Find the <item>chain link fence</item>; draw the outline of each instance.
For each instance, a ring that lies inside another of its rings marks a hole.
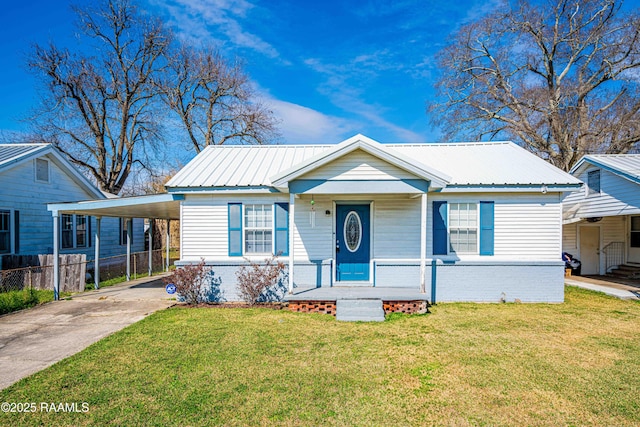
[[[47,265],[42,265],[0,270],[0,292],[7,292],[29,288],[53,290],[53,269],[52,260],[48,260]],[[86,287],[94,288],[95,268],[95,261],[70,262],[61,255],[60,272],[60,292],[75,292],[84,291]],[[126,281],[127,267],[127,254],[99,259],[100,275],[100,284],[111,284]],[[149,251],[130,254],[130,278],[133,279],[149,275]],[[151,259],[151,273],[157,273],[164,271],[167,265],[165,249],[152,250]],[[171,249],[169,256],[169,266],[179,258],[178,249]]]

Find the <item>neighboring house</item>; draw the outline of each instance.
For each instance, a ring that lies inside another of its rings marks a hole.
[[[485,301],[560,302],[564,300],[563,265],[561,260],[562,194],[580,188],[580,181],[510,142],[435,144],[381,144],[359,134],[337,145],[208,146],[166,184],[169,193],[181,198],[181,265],[199,262],[202,257],[221,278],[226,299],[235,300],[235,271],[249,260],[261,260],[277,253],[288,267],[289,291],[329,287],[403,288],[422,291],[432,301]]]
[[[0,144],[0,255],[32,255],[53,253],[53,225],[51,213],[47,209],[47,203],[83,200],[89,199],[93,200],[106,199],[106,195],[97,188],[72,165],[62,154],[49,144]],[[95,218],[82,215],[60,215],[60,254],[83,253],[91,260],[94,256],[92,229],[95,229]],[[126,230],[122,231],[123,222],[125,229],[127,223],[116,218],[103,219],[102,226],[101,258],[125,253]],[[143,219],[135,219],[133,223],[133,236],[132,251],[144,251]]]
[[[564,201],[563,251],[570,253],[582,261],[582,275],[609,273],[620,265],[632,263],[640,263],[640,154],[621,154],[617,155],[588,155],[579,160],[569,173],[585,183],[583,190],[567,195]]]

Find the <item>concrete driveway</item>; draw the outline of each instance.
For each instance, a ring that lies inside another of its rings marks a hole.
[[[155,277],[141,279],[95,291],[74,295],[72,299],[49,303],[30,309],[6,315],[0,317],[0,389],[5,388],[19,380],[80,351],[95,342],[137,321],[158,310],[168,308],[176,303],[165,291],[160,275]]]

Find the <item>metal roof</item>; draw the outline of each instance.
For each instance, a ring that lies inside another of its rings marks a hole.
[[[504,185],[508,186],[527,185],[560,185],[579,186],[580,181],[511,142],[452,143],[442,144],[382,144],[369,140],[383,151],[400,153],[407,159],[414,160],[416,165],[424,166],[443,173],[450,177],[447,187],[459,185],[479,186]],[[271,177],[277,176],[323,153],[335,149],[335,145],[280,145],[258,146],[209,146],[199,154],[171,179],[166,186],[172,190],[202,188],[273,187]]]
[[[0,144],[0,168],[15,162],[40,150],[47,148],[50,144]]]
[[[640,154],[603,154],[599,155],[587,155],[580,159],[571,170],[570,173],[575,174],[587,163],[589,163],[603,168],[611,172],[624,177],[636,183],[640,183]]]
[[[57,213],[64,213],[93,216],[143,218],[170,219],[180,219],[180,202],[185,196],[179,195],[162,193],[150,195],[95,200],[76,202],[52,203],[48,204],[48,210]]]

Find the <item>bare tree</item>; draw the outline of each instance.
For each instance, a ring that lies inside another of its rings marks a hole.
[[[105,0],[98,9],[84,8],[73,8],[78,17],[80,42],[84,42],[74,53],[53,44],[46,47],[36,45],[27,65],[45,83],[42,106],[31,121],[37,125],[36,132],[43,140],[52,142],[76,164],[93,175],[101,189],[116,194],[121,191],[135,163],[143,163],[145,153],[158,138],[158,120],[153,108],[158,94],[152,78],[162,65],[162,58],[170,43],[170,36],[160,21],[139,12],[129,0]]]
[[[508,11],[495,13],[462,27],[439,56],[439,65],[442,72],[436,86],[445,101],[429,105],[433,123],[446,129],[447,137],[462,135],[480,138],[509,137],[562,169],[567,170],[585,153],[623,153],[635,148],[640,140],[640,20],[637,9],[625,14],[617,0],[551,0],[545,3],[522,0],[512,11],[506,3],[502,9]]]
[[[276,119],[271,111],[257,99],[248,79],[239,63],[229,64],[216,49],[206,47],[201,49],[182,44],[171,56],[166,74],[160,84],[165,99],[171,110],[177,114],[195,151],[198,153],[208,145],[219,145],[227,143],[238,143],[261,144],[271,142],[278,136]]]

